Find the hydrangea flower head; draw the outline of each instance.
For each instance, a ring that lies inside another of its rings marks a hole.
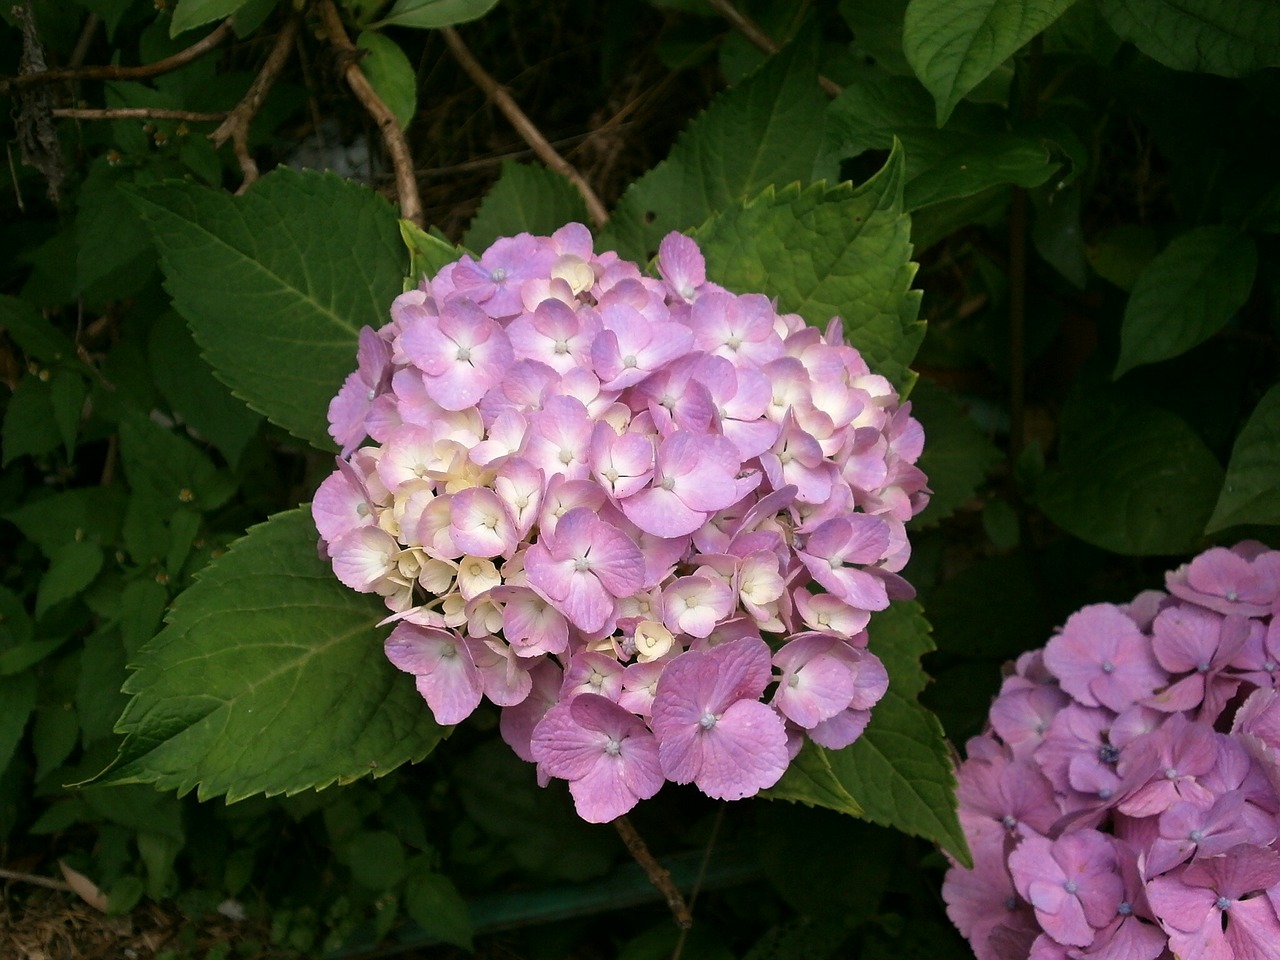
[[[661,241],[654,277],[610,252],[596,253],[587,228],[572,223],[546,238],[521,233],[445,267],[391,304],[389,325],[360,333],[357,366],[329,407],[331,433],[342,450],[335,472],[321,484],[312,507],[323,549],[344,585],[383,597],[395,621],[384,654],[415,683],[438,723],[458,724],[486,700],[501,708],[500,732],[519,756],[536,764],[540,781],[566,780],[580,816],[592,821],[613,820],[672,780],[726,800],[750,796],[777,783],[805,737],[833,749],[858,739],[889,682],[882,663],[866,647],[869,616],[912,590],[898,575],[910,553],[904,524],[929,500],[924,475],[915,467],[924,434],[888,381],[873,374],[833,321],[823,333],[759,294],[737,295],[712,282],[697,242],[675,233]]]
[[[1148,590],[1126,606],[1095,604],[1074,613],[1043,650],[1022,656],[992,707],[988,732],[972,740],[959,771],[960,818],[975,856],[973,870],[952,866],[943,889],[950,916],[983,960],[1029,957],[1112,960],[1240,960],[1280,956],[1280,698],[1274,676],[1280,552],[1247,543],[1207,551],[1167,576],[1168,594]],[[1013,890],[1002,902],[993,892]]]

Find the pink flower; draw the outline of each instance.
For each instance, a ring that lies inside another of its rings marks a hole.
[[[1050,640],[1045,649],[1045,664],[1059,681],[1063,689],[1086,706],[1103,705],[1118,711],[1148,697],[1168,679],[1156,660],[1149,642],[1134,623],[1113,605],[1099,604],[1086,607],[1071,616],[1059,634]]]
[[[609,699],[592,694],[581,694],[551,708],[534,730],[531,747],[532,757],[547,774],[567,780],[579,815],[588,822],[605,823],[627,813],[638,801],[655,795],[664,781],[654,737],[640,719]]]
[[[664,775],[678,784],[692,782],[703,792],[716,799],[742,799],[776,783],[788,765],[787,740],[782,720],[772,709],[758,700],[770,678],[769,649],[762,640],[742,639],[703,652],[689,651],[670,662],[661,678],[653,705],[652,727],[659,744],[659,757]]]

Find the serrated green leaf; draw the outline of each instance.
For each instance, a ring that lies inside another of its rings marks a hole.
[[[1216,333],[1247,300],[1253,284],[1258,261],[1253,239],[1229,227],[1210,226],[1195,228],[1174,239],[1140,274],[1126,307],[1121,334],[1120,354],[1114,376],[1118,378],[1134,367],[1178,356]]]
[[[1049,26],[1071,6],[1074,0],[911,0],[905,14],[902,39],[904,51],[917,76],[935,98],[937,126],[945,124],[956,104],[1005,61],[1035,36]]]
[[[354,593],[341,585],[317,554],[315,529],[306,511],[294,509],[257,526],[197,576],[196,582],[174,602],[165,629],[143,649],[125,689],[132,697],[116,729],[126,737],[116,764],[104,776],[105,783],[149,783],[184,794],[195,788],[201,799],[225,794],[230,802],[260,793],[288,794],[388,772],[401,764],[426,757],[442,735],[410,679],[393,668],[382,653],[382,633],[375,626],[387,613],[377,597]]]
[[[969,103],[960,104],[942,131],[935,124],[933,103],[926,91],[912,79],[867,72],[830,104],[823,153],[837,160],[867,151],[889,149],[897,137],[903,144],[906,162],[905,204],[909,212],[939,202],[971,196],[1003,183],[1032,188],[1045,182],[1061,165],[1058,146],[1043,127],[1009,130],[1006,110]],[[1055,131],[1062,138],[1068,133]]]
[[[933,648],[928,625],[917,603],[898,603],[872,618],[869,648],[881,658],[890,674],[890,690],[873,709],[870,724],[859,739],[843,750],[828,750],[808,742],[777,785],[764,793],[770,797],[821,806],[862,817],[939,843],[961,862],[968,862],[968,847],[956,815],[955,784],[950,752],[937,717],[914,700],[929,680],[918,659]]]
[[[830,189],[821,184],[805,189],[795,186],[776,191],[770,188],[748,201],[729,205],[697,232],[711,279],[736,292],[763,292],[778,298],[779,310],[798,313],[809,323],[824,328],[833,316],[842,316],[846,340],[862,352],[871,368],[901,386],[911,379],[907,369],[924,336],[924,323],[917,319],[921,295],[910,288],[916,267],[911,261],[910,222],[902,207],[902,152],[894,151],[883,170],[858,189],[846,184]]]
[[[1109,25],[1120,37],[1133,43],[1144,53],[1171,69],[1211,73],[1231,77],[1243,76],[1269,66],[1280,65],[1280,6],[1265,0],[1250,2],[1224,2],[1211,0],[1099,0],[1098,5]]]
[[[170,36],[175,37],[179,34],[195,27],[229,16],[245,4],[248,0],[178,0],[170,25]]]
[[[413,66],[399,45],[385,35],[373,30],[361,31],[357,39],[357,46],[368,53],[359,60],[359,66],[375,91],[395,116],[402,131],[407,129],[416,112],[417,102],[417,78]]]
[[[243,197],[192,185],[172,182],[132,194],[157,243],[167,288],[217,376],[254,409],[321,449],[335,449],[327,434],[326,407],[354,366],[358,333],[362,326],[381,327],[391,302],[400,292],[405,260],[391,207],[373,191],[331,174],[294,171],[281,167],[258,180]]]
[[[24,733],[28,719],[35,707],[37,690],[35,673],[26,672],[10,676],[0,676],[0,773],[6,769]]]
[[[890,73],[901,76],[912,76],[912,71],[902,49],[902,31],[907,4],[906,0],[839,0],[839,12],[853,32],[857,47],[875,59],[878,65]]]
[[[1001,458],[1000,451],[967,415],[962,405],[953,393],[922,379],[916,383],[911,395],[912,414],[924,427],[925,445],[917,466],[925,472],[932,493],[928,506],[912,522],[913,528],[922,529],[932,526],[951,515],[974,495],[989,471]]]
[[[589,217],[583,197],[565,178],[540,165],[523,164],[508,160],[504,162],[501,176],[484,198],[464,237],[464,246],[480,252],[500,237],[514,236],[522,232],[538,235],[548,235],[569,222],[588,223]]]
[[[35,610],[36,618],[40,618],[54,605],[72,597],[92,583],[101,569],[103,562],[103,552],[101,546],[89,540],[78,541],[73,540],[65,544],[52,555],[50,567],[41,579],[38,590]]]
[[[1194,430],[1178,416],[1153,406],[1103,396],[1075,401],[1065,410],[1059,463],[1042,477],[1034,498],[1038,507],[1057,525],[1088,543],[1125,555],[1164,555],[1195,552],[1222,485],[1223,471],[1217,460]]]
[[[426,29],[438,28],[471,21],[482,17],[496,5],[499,0],[397,0],[387,16],[372,26],[399,26]]]
[[[424,932],[446,942],[471,951],[474,928],[467,906],[453,883],[447,876],[432,872],[417,872],[405,882],[405,906],[409,915]]]
[[[110,628],[98,629],[85,640],[81,652],[80,668],[75,701],[86,743],[109,736],[125,702],[120,690],[126,676],[124,650],[118,629]]]
[[[826,103],[816,83],[816,52],[811,44],[801,42],[785,48],[748,79],[717,97],[703,114],[684,131],[666,159],[632,184],[621,198],[599,244],[635,261],[646,261],[656,252],[660,239],[669,232],[687,230],[703,223],[710,215],[772,185],[808,179],[821,142]]]
[[[1280,524],[1280,386],[1273,386],[1262,398],[1238,435],[1227,467],[1226,478],[1213,513],[1205,531],[1211,533],[1238,524]]]

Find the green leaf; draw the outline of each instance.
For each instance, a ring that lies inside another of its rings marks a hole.
[[[1122,38],[1132,42],[1145,54],[1172,69],[1211,73],[1231,77],[1243,76],[1269,66],[1280,65],[1280,6],[1266,0],[1247,0],[1243,2],[1224,2],[1215,0],[1098,0],[1098,5],[1113,30]]]
[[[357,832],[337,847],[336,852],[340,860],[349,867],[356,882],[370,889],[382,892],[390,889],[404,879],[406,867],[405,845],[393,834],[385,830]]]
[[[400,292],[405,260],[391,207],[373,191],[331,174],[294,171],[281,167],[261,179],[241,198],[190,184],[168,183],[131,194],[150,227],[160,255],[166,286],[217,376],[254,409],[321,449],[335,449],[327,434],[326,408],[355,364],[358,333],[362,326],[381,327],[391,302]]]
[[[1238,524],[1280,524],[1280,386],[1273,386],[1262,398],[1237,437],[1226,472],[1226,478],[1206,530],[1210,533]]]
[[[55,424],[69,460],[74,453],[88,388],[84,380],[78,373],[66,370],[58,370],[52,377],[50,383],[50,400]]]
[[[0,295],[0,327],[22,350],[28,358],[53,363],[76,357],[74,344],[31,304],[13,297]]]
[[[916,383],[911,395],[912,415],[919,420],[924,428],[926,443],[917,466],[927,475],[932,493],[928,506],[912,523],[913,528],[923,529],[934,525],[952,514],[973,496],[991,468],[1002,459],[1000,451],[967,415],[963,406],[953,393],[923,379]]]
[[[963,97],[1036,35],[1048,27],[1071,6],[1074,0],[910,0],[905,16],[902,39],[904,51],[916,74],[935,99],[937,124],[940,128]]]
[[[53,405],[51,386],[39,376],[26,375],[20,381],[18,387],[9,399],[0,433],[0,446],[4,450],[0,465],[6,466],[20,456],[38,457],[53,451],[61,440]]]
[[[468,229],[463,242],[470,249],[482,251],[498,238],[528,232],[537,235],[548,235],[569,222],[588,223],[589,217],[583,197],[568,180],[543,166],[518,163],[504,160],[501,177],[486,195]]]
[[[401,219],[399,223],[401,238],[410,256],[410,272],[404,283],[404,290],[415,289],[423,276],[432,277],[443,267],[456,261],[467,251],[462,246],[455,246],[435,228],[425,231],[409,221]]]
[[[152,500],[148,507],[163,517],[185,504],[199,511],[211,511],[226,502],[236,489],[235,481],[229,474],[216,468],[212,461],[190,441],[137,413],[127,413],[121,420],[119,429],[121,462],[134,492]]]
[[[906,162],[905,202],[908,210],[975,194],[1004,183],[1033,188],[1043,183],[1061,166],[1059,146],[1049,132],[1064,140],[1070,133],[1041,127],[1008,130],[1006,111],[994,107],[961,103],[943,131],[935,125],[934,106],[927,92],[912,79],[869,72],[850,85],[829,106],[824,152],[834,160],[891,147],[896,136],[903,144]]]
[[[924,323],[917,319],[920,295],[910,287],[916,269],[911,261],[910,222],[902,207],[903,162],[900,150],[893,152],[882,171],[857,189],[847,184],[830,189],[820,184],[802,190],[797,184],[776,191],[769,187],[753,199],[726,207],[697,233],[712,279],[735,292],[763,292],[778,298],[779,310],[798,313],[809,323],[824,328],[833,316],[842,316],[846,339],[861,352],[873,370],[901,385],[911,380],[907,369],[924,335]]]
[[[1127,304],[1122,327],[1120,353],[1114,377],[1119,377],[1134,367],[1178,356],[1217,333],[1247,300],[1256,274],[1257,254],[1253,239],[1229,227],[1211,226],[1194,228],[1173,240],[1140,274]]]
[[[386,17],[372,26],[399,26],[426,29],[438,28],[471,21],[482,17],[496,5],[499,0],[398,0]]]
[[[839,12],[853,32],[856,46],[874,59],[881,68],[895,75],[910,76],[912,72],[902,50],[902,37],[906,0],[839,0]]]
[[[933,648],[928,626],[917,603],[899,603],[872,618],[870,649],[881,658],[890,674],[890,690],[872,710],[871,722],[861,737],[843,750],[829,750],[807,742],[780,782],[764,795],[837,810],[937,842],[963,863],[969,863],[968,848],[956,814],[955,783],[950,753],[937,718],[914,699],[928,681],[917,659]]]
[[[396,117],[402,131],[407,129],[416,112],[417,102],[417,79],[413,66],[399,45],[378,31],[367,30],[360,32],[356,46],[369,52],[359,61],[360,68],[369,81],[374,90]]]
[[[120,486],[104,487],[97,486],[66,491],[33,501],[5,515],[4,519],[13,523],[50,558],[66,543],[73,540],[91,538],[103,543],[113,542],[119,530],[124,511],[124,491]]]
[[[405,886],[405,906],[409,915],[424,933],[471,951],[474,928],[467,906],[453,883],[447,876],[432,872],[417,872],[408,879]]]
[[[37,690],[35,673],[26,672],[11,676],[0,676],[0,773],[6,769],[24,733],[28,719],[35,707]]]
[[[215,378],[207,363],[200,357],[199,350],[186,325],[177,314],[167,310],[152,323],[147,348],[153,379],[172,412],[196,434],[216,447],[233,467],[261,424],[262,418],[234,397]]]
[[[758,72],[721,95],[682,134],[666,159],[632,184],[620,200],[598,246],[634,260],[645,261],[655,253],[662,237],[673,230],[682,231],[698,226],[716,212],[773,185],[808,179],[822,138],[826,102],[816,83],[816,51],[811,43],[794,43],[768,60]]]
[[[1223,482],[1223,471],[1216,458],[1192,428],[1178,416],[1156,407],[1103,395],[1074,401],[1064,411],[1058,465],[1043,476],[1034,496],[1037,505],[1056,525],[1087,542],[1122,555],[1165,555],[1195,552]]]
[[[130,178],[122,172],[113,169],[104,162],[100,162],[90,172],[81,191],[76,220],[78,250],[76,264],[77,287],[81,291],[87,291],[106,278],[125,271],[139,256],[151,254],[150,240],[146,229],[121,187],[130,182]],[[132,288],[122,292],[134,293],[147,279],[152,269],[148,267],[132,271]]]
[[[35,610],[36,618],[40,619],[53,606],[74,596],[93,582],[102,567],[103,553],[101,546],[88,540],[71,540],[53,554],[50,566],[40,581]]]
[[[116,729],[126,737],[116,764],[103,776],[106,783],[155,783],[160,789],[197,790],[200,799],[225,794],[230,802],[256,794],[290,794],[368,775],[381,776],[405,762],[423,759],[443,735],[408,676],[394,669],[382,654],[382,632],[375,626],[387,613],[378,597],[354,593],[339,583],[316,551],[316,532],[306,511],[294,509],[257,526],[197,576],[196,582],[176,599],[164,630],[142,650],[124,691],[133,696]]]
[[[195,27],[229,16],[245,4],[248,0],[178,0],[170,26],[170,36],[175,37],[179,34]]]
[[[32,747],[37,763],[35,781],[40,781],[60,766],[69,756],[79,740],[80,727],[77,714],[71,703],[55,703],[37,709],[32,730]]]

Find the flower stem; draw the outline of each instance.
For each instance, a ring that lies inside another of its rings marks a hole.
[[[642,867],[651,883],[664,895],[678,927],[682,930],[688,930],[692,925],[692,916],[683,896],[672,880],[669,872],[658,863],[626,815],[614,819],[612,823],[626,847],[638,864]]]

